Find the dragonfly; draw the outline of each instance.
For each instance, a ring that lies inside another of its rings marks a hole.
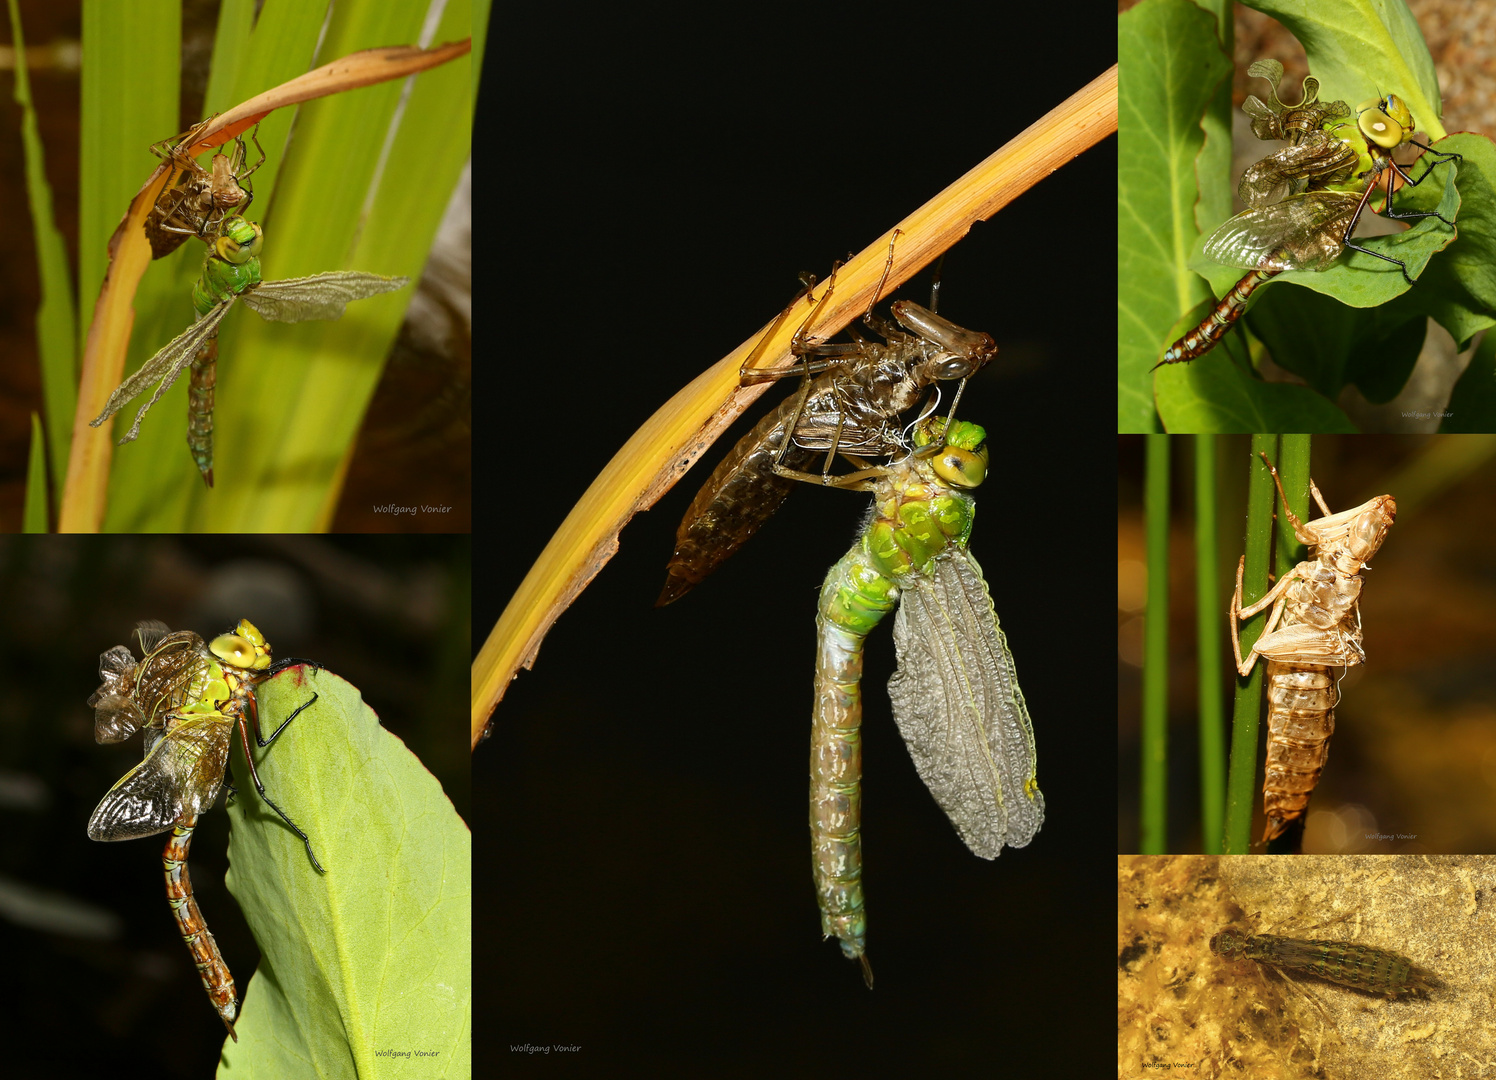
[[[247,717],[260,747],[269,746],[296,716],[318,699],[316,694],[287,717],[267,739],[261,738],[254,686],[287,667],[314,663],[290,658],[272,663],[270,644],[247,618],[208,644],[196,632],[171,630],[159,621],[140,621],[135,632],[142,655],[138,661],[128,646],[115,646],[100,655],[100,687],[87,701],[95,710],[95,738],[100,743],[121,742],[142,730],[145,740],[145,757],[107,792],[92,814],[86,831],[96,842],[133,839],[172,831],[163,854],[168,902],[212,1004],[236,1042],[237,1000],[232,976],[194,899],[186,861],[198,816],[214,804],[224,778],[234,725],[239,727],[250,775],[260,796],[303,841],[314,868],[324,873],[307,836],[267,795],[249,755]]]
[[[210,243],[209,238],[231,213],[242,215],[253,201],[253,190],[248,179],[267,160],[257,138],[258,124],[250,136],[261,156],[253,166],[245,167],[247,152],[242,137],[236,139],[233,154],[215,153],[206,170],[185,153],[214,118],[210,118],[178,137],[152,145],[152,152],[173,164],[181,172],[176,183],[162,191],[148,215],[144,228],[152,248],[152,259],[159,259],[173,252],[191,235]]]
[[[1344,250],[1351,249],[1397,265],[1408,285],[1415,284],[1403,261],[1355,242],[1351,236],[1379,183],[1386,182],[1383,215],[1400,221],[1434,217],[1453,228],[1455,224],[1436,211],[1398,211],[1393,204],[1394,176],[1410,188],[1420,185],[1439,164],[1463,159],[1461,155],[1436,151],[1413,138],[1417,127],[1405,101],[1392,93],[1364,101],[1353,110],[1344,101],[1318,102],[1318,79],[1305,77],[1301,103],[1289,107],[1277,95],[1284,68],[1275,60],[1255,62],[1248,71],[1271,83],[1270,103],[1250,96],[1243,108],[1253,119],[1253,132],[1263,139],[1288,139],[1289,144],[1246,169],[1237,191],[1248,209],[1225,222],[1204,244],[1204,255],[1219,264],[1250,270],[1232,287],[1197,327],[1172,344],[1155,367],[1192,360],[1211,350],[1243,314],[1250,296],[1261,284],[1288,270],[1321,271],[1334,264]],[[1392,152],[1409,143],[1434,158],[1415,180],[1392,158]]]
[[[896,721],[919,774],[970,850],[983,859],[996,859],[1004,845],[1026,847],[1043,823],[1044,801],[1037,784],[1034,734],[1013,661],[980,568],[968,550],[975,503],[968,492],[984,480],[988,463],[985,431],[978,425],[938,417],[916,422],[908,454],[840,485],[873,493],[873,512],[860,537],[827,576],[819,597],[810,804],[814,877],[825,937],[837,937],[844,956],[859,960],[866,985],[873,986],[867,955],[860,836],[861,671],[864,642],[874,626],[896,607],[894,638],[899,664],[888,685]]]
[[[188,447],[208,488],[213,486],[213,409],[215,397],[218,325],[240,299],[264,319],[283,322],[339,319],[349,302],[400,289],[409,282],[409,277],[388,277],[369,273],[340,271],[275,281],[261,279],[259,255],[263,246],[263,229],[257,224],[237,215],[223,219],[192,293],[197,320],[124,380],[111,394],[101,414],[89,423],[97,428],[153,383],[158,384],[153,395],[140,409],[120,445],[135,440],[143,417],[190,364],[192,371],[189,392]]]
[[[834,485],[830,467],[837,453],[873,458],[889,456],[901,450],[901,416],[936,382],[968,379],[996,356],[997,348],[990,335],[961,327],[935,313],[934,295],[930,307],[899,300],[891,306],[892,321],[876,314],[871,303],[861,321],[880,341],[854,329],[855,342],[810,342],[809,329],[834,291],[835,269],[826,290],[792,340],[791,351],[800,363],[769,371],[753,367],[762,348],[813,285],[813,278],[767,332],[739,372],[744,385],[803,374],[800,390],[743,437],[702,486],[682,520],[657,607],[672,603],[709,575],[747,541],[778,508],[798,481]],[[881,294],[892,264],[893,243],[875,297]],[[809,471],[823,452],[826,461],[822,472]]]

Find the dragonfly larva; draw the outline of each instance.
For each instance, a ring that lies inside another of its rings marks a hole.
[[[1400,954],[1386,949],[1345,941],[1299,939],[1270,934],[1249,934],[1234,927],[1216,933],[1210,940],[1210,950],[1228,959],[1249,959],[1287,971],[1299,972],[1353,988],[1397,997],[1431,989],[1442,985],[1432,973],[1418,966]]]
[[[1233,648],[1239,674],[1247,677],[1259,656],[1267,662],[1269,736],[1263,793],[1266,825],[1263,841],[1278,837],[1303,814],[1326,760],[1338,696],[1328,669],[1358,665],[1364,661],[1359,601],[1363,580],[1359,573],[1378,551],[1395,519],[1396,503],[1392,495],[1382,495],[1352,509],[1333,515],[1311,478],[1309,490],[1326,516],[1303,523],[1290,509],[1277,471],[1263,454],[1298,540],[1311,548],[1311,558],[1298,564],[1256,603],[1242,607],[1244,556],[1240,562],[1230,612]],[[1271,605],[1273,609],[1263,631],[1243,661],[1237,624]]]

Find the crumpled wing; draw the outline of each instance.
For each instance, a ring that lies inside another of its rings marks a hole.
[[[336,320],[342,316],[348,303],[355,300],[397,290],[410,282],[408,277],[387,277],[370,273],[340,271],[324,273],[307,277],[263,282],[240,296],[244,302],[266,320],[285,322],[299,322],[313,320]]]
[[[1004,845],[1025,847],[1043,823],[1044,802],[1035,780],[1035,749],[1031,722],[1008,648],[979,567],[968,553],[955,549],[936,561],[933,576],[912,581],[904,587],[893,630],[899,665],[888,685],[895,718],[920,775],[971,851],[982,858],[996,859]]]
[[[148,751],[145,759],[114,785],[97,806],[87,826],[90,839],[101,841],[125,840],[152,835],[164,831],[184,815],[197,816],[213,805],[223,778],[233,725],[223,716],[203,715],[175,719],[168,733],[151,739],[152,728],[147,733]]]
[[[1280,202],[1246,211],[1231,218],[1213,233],[1202,249],[1206,257],[1222,265],[1246,269],[1299,270],[1320,270],[1329,266],[1344,248],[1343,233],[1355,215],[1359,202],[1359,196],[1346,193],[1315,191],[1287,198]]]
[[[189,365],[202,345],[217,333],[217,327],[238,297],[231,295],[175,338],[148,360],[112,392],[101,415],[89,422],[94,428],[101,425],[158,379],[160,383],[151,398],[139,411],[130,429],[118,442],[122,445],[137,438],[141,421],[148,411]]]
[[[1298,144],[1280,149],[1248,167],[1239,183],[1238,194],[1248,207],[1257,207],[1278,201],[1285,196],[1304,192],[1311,184],[1318,187],[1350,176],[1358,160],[1356,152],[1345,142],[1322,131],[1311,131]]]
[[[136,669],[135,658],[127,646],[115,646],[100,655],[99,674],[102,683],[86,703],[96,709],[95,740],[100,743],[120,742],[128,738],[145,723],[144,713],[132,696]]]

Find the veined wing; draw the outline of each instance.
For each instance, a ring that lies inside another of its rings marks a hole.
[[[307,277],[263,282],[242,295],[243,301],[265,319],[283,322],[297,322],[313,320],[334,320],[340,318],[349,302],[396,290],[409,283],[409,277],[387,277],[370,273],[341,271],[324,273]]]
[[[210,657],[203,639],[193,631],[169,632],[152,643],[137,668],[134,697],[144,711],[149,725],[159,726],[169,712],[183,707],[199,699],[203,694]]]
[[[1250,166],[1243,174],[1238,191],[1242,201],[1250,207],[1258,207],[1278,200],[1285,196],[1302,192],[1311,182],[1328,183],[1349,177],[1358,160],[1356,151],[1346,142],[1323,131],[1311,131],[1299,144],[1280,149]]]
[[[132,441],[138,436],[139,427],[143,417],[190,363],[201,345],[216,334],[218,325],[238,297],[230,294],[206,315],[199,319],[154,355],[114,390],[100,415],[90,422],[90,426],[98,427],[145,390],[154,380],[161,380],[149,401],[141,408],[128,432],[119,440],[120,444]]]
[[[1035,748],[1031,722],[1016,676],[1013,662],[980,569],[968,553],[955,549],[937,560],[931,577],[912,580],[904,587],[893,630],[899,665],[888,685],[895,718],[921,777],[973,853],[987,859],[997,858],[1004,844],[1025,847],[1043,823],[1044,802],[1035,779]]]
[[[166,713],[198,699],[202,695],[209,657],[201,637],[190,631],[171,632],[164,624],[154,621],[140,622],[136,630],[144,655],[137,663],[128,647],[117,646],[101,654],[99,672],[101,684],[87,703],[96,710],[95,737],[100,744],[124,741],[142,727],[160,724]]]
[[[1248,269],[1297,270],[1318,270],[1328,265],[1343,249],[1343,232],[1355,216],[1360,197],[1352,193],[1315,191],[1284,199],[1280,202],[1248,210],[1230,219],[1214,232],[1204,246],[1204,255],[1222,265]]]
[[[116,646],[101,654],[99,670],[101,684],[86,703],[96,709],[95,737],[98,743],[111,743],[125,740],[146,723],[144,713],[133,697],[136,663],[133,653],[127,646]]]
[[[224,775],[233,724],[223,716],[213,714],[170,718],[167,733],[151,741],[146,758],[114,785],[97,806],[87,826],[90,839],[101,841],[125,840],[152,835],[166,830],[183,815],[197,816],[209,808],[216,797]]]

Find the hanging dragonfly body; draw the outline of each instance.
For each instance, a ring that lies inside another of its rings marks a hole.
[[[245,212],[254,199],[248,177],[264,163],[265,156],[255,134],[250,135],[261,155],[255,165],[245,168],[246,152],[242,138],[236,139],[233,154],[215,153],[206,170],[185,152],[212,121],[211,117],[186,133],[154,145],[151,152],[169,161],[180,171],[176,183],[162,191],[147,218],[143,228],[151,244],[153,260],[174,252],[191,235],[209,243],[227,217]]]
[[[1311,492],[1325,516],[1304,523],[1290,510],[1276,469],[1265,457],[1297,539],[1311,547],[1311,558],[1294,566],[1258,602],[1242,607],[1243,555],[1230,610],[1233,648],[1239,674],[1246,677],[1260,656],[1267,664],[1269,734],[1263,794],[1266,825],[1263,841],[1278,837],[1303,814],[1327,758],[1338,695],[1329,668],[1356,666],[1364,661],[1359,600],[1363,583],[1360,573],[1381,546],[1397,515],[1394,496],[1381,495],[1355,508],[1333,515],[1311,479]],[[1244,661],[1240,650],[1239,623],[1271,606],[1273,612]]]
[[[740,548],[774,513],[798,481],[835,484],[829,465],[837,453],[883,459],[901,450],[900,418],[936,381],[963,380],[982,368],[998,351],[990,335],[964,329],[918,304],[902,300],[892,305],[893,322],[867,311],[862,322],[884,341],[866,338],[848,343],[810,343],[805,336],[814,312],[796,334],[791,350],[802,364],[774,370],[752,368],[757,352],[746,361],[741,376],[745,383],[805,374],[800,393],[767,416],[737,444],[702,486],[683,518],[657,607],[676,601]],[[825,458],[825,472],[810,472],[819,456]],[[823,306],[831,294],[830,285],[816,307]]]
[[[1205,243],[1204,254],[1217,263],[1249,270],[1195,329],[1173,344],[1156,366],[1192,360],[1211,349],[1240,317],[1256,287],[1287,270],[1326,270],[1347,247],[1397,265],[1410,286],[1413,282],[1403,261],[1355,243],[1351,237],[1378,183],[1385,179],[1387,194],[1383,215],[1400,220],[1436,217],[1454,227],[1437,212],[1395,211],[1392,201],[1394,175],[1413,187],[1427,178],[1435,165],[1461,157],[1438,152],[1412,139],[1417,127],[1405,102],[1394,94],[1368,100],[1353,110],[1343,101],[1318,102],[1318,79],[1305,77],[1301,104],[1288,107],[1277,98],[1283,66],[1272,60],[1253,63],[1248,72],[1271,82],[1270,103],[1249,96],[1243,110],[1253,117],[1253,131],[1261,139],[1287,139],[1291,144],[1256,163],[1245,171],[1237,191],[1248,209],[1225,222]],[[1392,151],[1410,142],[1437,157],[1415,181],[1392,159]]]
[[[213,804],[222,785],[234,725],[239,727],[252,780],[261,797],[302,838],[314,867],[321,871],[306,834],[267,797],[249,756],[247,718],[253,725],[258,745],[268,746],[297,714],[317,697],[296,709],[267,740],[260,737],[253,687],[285,667],[309,662],[291,659],[272,664],[270,647],[253,623],[242,619],[232,632],[207,643],[192,631],[172,632],[160,622],[141,622],[136,631],[143,656],[137,661],[127,646],[117,646],[100,655],[100,686],[87,703],[95,709],[95,736],[99,743],[121,742],[140,730],[145,736],[145,759],[111,787],[89,819],[88,836],[99,841],[127,840],[172,830],[163,857],[169,904],[213,1005],[233,1037],[237,1003],[233,979],[193,897],[186,861],[197,817]]]
[[[1042,825],[1044,802],[1036,782],[1032,726],[1007,646],[979,567],[966,549],[975,508],[966,490],[981,482],[986,470],[985,432],[974,424],[923,421],[915,431],[916,448],[943,442],[938,456],[907,455],[856,486],[874,492],[874,511],[860,538],[829,573],[820,595],[811,766],[811,823],[814,875],[824,935],[838,937],[844,956],[860,959],[869,986],[860,843],[860,745],[862,651],[866,635],[897,606],[894,634],[899,666],[888,686],[895,716],[921,777],[975,855],[995,859],[1004,845],[1024,847]]]
[[[136,439],[143,416],[190,364],[193,372],[189,394],[188,446],[207,486],[213,485],[213,412],[219,323],[240,299],[266,320],[289,322],[340,318],[349,302],[402,288],[410,279],[355,272],[334,272],[277,281],[262,281],[258,256],[264,243],[261,226],[234,215],[223,220],[192,294],[198,320],[142,365],[113,391],[103,411],[89,425],[99,426],[157,381],[155,392],[141,409],[120,444]]]

